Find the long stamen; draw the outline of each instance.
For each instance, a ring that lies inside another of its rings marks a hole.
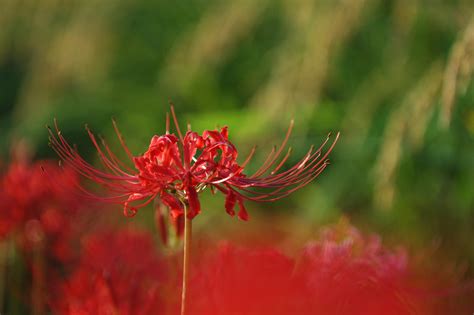
[[[268,164],[253,175],[251,176],[253,177],[257,177],[263,174],[273,165],[280,154],[285,147],[288,141],[292,131],[294,124],[294,120],[291,120],[290,124],[284,139],[281,144],[277,152],[273,155],[272,159],[268,162]]]
[[[270,174],[272,175],[276,173],[284,164],[287,160],[291,154],[292,150],[291,146],[288,150],[288,151],[284,158],[280,161],[279,165],[272,170]]]
[[[166,122],[165,131],[167,135],[170,133],[170,121],[169,114],[167,111],[166,116]]]
[[[118,137],[122,147],[128,156],[131,161],[133,161],[133,156],[126,144],[124,139],[119,130],[116,122],[113,118],[112,120],[114,130],[117,136]]]
[[[313,150],[313,145],[310,149],[303,159],[302,159],[294,166],[286,171],[281,173],[277,175],[271,175],[267,177],[266,176],[266,180],[272,180],[272,181],[278,178],[281,179],[285,177],[289,174],[294,172],[295,169],[299,169],[304,166],[308,166],[307,161],[309,160],[313,160],[311,161],[317,160],[320,156],[322,150],[329,140],[331,134],[329,134],[326,138],[325,140],[315,152],[314,154],[310,154]],[[338,134],[334,142],[335,143],[337,142],[339,135],[340,134]],[[329,153],[332,149],[333,145],[328,151]]]
[[[136,172],[136,170],[133,170],[119,159],[111,150],[108,145],[105,139],[101,138],[101,140],[102,144],[109,156],[111,160],[115,162],[118,165],[130,172]]]
[[[334,147],[338,140],[340,134],[339,132],[333,142],[324,155],[321,158],[321,150],[327,142],[329,137],[324,142],[318,150],[311,154],[311,149],[301,161],[287,171],[276,175],[271,175],[265,178],[257,179],[247,178],[236,178],[231,180],[232,189],[246,199],[264,202],[278,200],[303,187],[313,180],[326,168],[329,163],[327,157]],[[257,191],[248,189],[247,187],[264,188],[274,188],[272,191],[266,192]],[[278,165],[273,172],[276,172],[282,165]],[[246,194],[244,195],[237,190],[240,190]],[[285,162],[286,156],[283,160]]]
[[[179,125],[175,112],[173,103],[170,102],[170,105],[171,113],[175,126],[177,132],[179,136],[181,142],[184,146],[184,139],[180,129]]]
[[[268,155],[266,159],[260,168],[252,175],[248,178],[254,178],[259,176],[263,173],[262,170],[264,170],[271,159],[276,150],[276,146],[273,146],[272,150],[271,151]]]
[[[246,164],[247,165],[254,155],[256,151],[256,146],[253,146],[249,154],[245,160],[241,165],[242,168],[245,168]]]

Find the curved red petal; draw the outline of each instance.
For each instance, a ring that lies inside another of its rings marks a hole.
[[[243,200],[239,198],[238,200],[239,208],[238,216],[240,219],[244,221],[248,221],[249,220],[249,216],[244,205]]]
[[[226,212],[231,216],[233,217],[235,214],[234,207],[237,201],[235,193],[233,193],[233,191],[229,189],[229,190],[226,196],[225,205]]]
[[[195,216],[199,214],[201,210],[200,207],[200,203],[198,197],[197,192],[193,186],[189,185],[186,187],[186,191],[189,205],[187,216],[188,219],[193,219]]]
[[[169,208],[171,217],[174,218],[178,217],[184,213],[184,208],[182,203],[174,196],[164,191],[162,191],[160,195],[160,198],[163,203]]]

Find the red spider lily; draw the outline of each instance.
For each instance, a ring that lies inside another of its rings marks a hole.
[[[428,293],[423,278],[412,273],[406,254],[402,251],[392,252],[384,248],[376,237],[368,239],[363,238],[355,229],[350,229],[338,240],[333,231],[320,240],[305,247],[302,253],[295,258],[291,258],[273,248],[237,247],[227,243],[199,257],[194,267],[194,276],[190,282],[190,309],[194,315],[258,314],[287,315],[294,314],[307,315],[314,314],[337,315],[348,314],[360,315],[391,314],[396,315],[423,314],[435,314],[432,301],[440,296]],[[208,245],[204,248],[213,247]]]
[[[82,192],[89,197],[109,202],[123,204],[125,215],[133,216],[138,209],[147,205],[158,197],[168,207],[173,218],[181,216],[184,212],[184,205],[188,206],[187,218],[191,219],[201,211],[198,193],[209,186],[213,191],[217,190],[226,195],[225,208],[228,214],[234,216],[234,206],[239,205],[238,217],[246,221],[248,217],[243,201],[248,200],[263,202],[278,200],[305,186],[319,175],[329,165],[328,156],[338,139],[339,133],[324,154],[323,149],[329,140],[329,136],[317,150],[311,148],[301,160],[286,171],[280,171],[290,154],[290,149],[284,157],[280,158],[288,140],[293,126],[292,122],[280,147],[273,149],[261,167],[252,175],[244,175],[244,168],[252,157],[255,150],[253,150],[243,164],[237,164],[238,151],[229,140],[227,126],[219,130],[206,130],[201,136],[189,129],[183,137],[173,107],[171,107],[172,116],[177,132],[177,136],[169,133],[169,118],[166,123],[166,135],[152,137],[148,150],[143,155],[134,157],[126,145],[115,123],[114,128],[124,150],[134,165],[134,169],[127,166],[113,153],[102,138],[102,146],[91,131],[86,129],[106,170],[99,170],[84,160],[72,146],[63,137],[56,124],[54,132],[50,127],[50,144],[62,159],[84,177],[105,187],[110,194],[106,197],[100,197],[81,187]]]
[[[448,304],[448,300],[434,301],[441,297],[437,288],[423,276],[414,272],[413,263],[402,249],[392,251],[383,247],[378,236],[367,238],[350,226],[345,226],[340,232],[330,228],[321,239],[306,246],[292,258],[275,248],[249,245],[237,246],[230,243],[221,243],[217,246],[209,241],[201,241],[190,281],[189,310],[192,315],[226,315],[230,314],[251,315],[308,315],[313,314],[340,315],[344,314],[365,315],[385,314],[394,315],[456,314]],[[67,280],[59,285],[55,295],[50,296],[53,314],[112,314],[116,315],[179,314],[179,305],[175,293],[179,291],[179,264],[174,256],[162,256],[158,254],[150,236],[146,232],[130,231],[116,231],[93,235],[85,240],[80,263]]]
[[[0,205],[2,210],[0,214],[0,235],[4,237],[16,232],[17,239],[25,250],[39,242],[46,242],[47,247],[55,257],[61,260],[67,259],[71,254],[71,250],[66,241],[71,230],[71,222],[69,218],[75,213],[79,206],[75,191],[75,183],[77,183],[77,175],[70,168],[62,169],[51,161],[42,161],[31,163],[24,161],[13,161],[9,166],[0,181]],[[62,185],[56,185],[49,181],[44,172],[46,168],[49,177]]]
[[[112,232],[104,232],[90,236],[84,240],[81,260],[72,275],[64,282],[56,286],[55,295],[51,296],[50,304],[54,314],[75,315],[89,314],[132,315],[163,314],[165,309],[163,288],[166,278],[165,264],[162,258],[157,255],[153,241],[149,234],[142,231],[123,230]]]

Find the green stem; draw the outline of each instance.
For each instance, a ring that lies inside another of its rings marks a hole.
[[[187,297],[187,293],[189,277],[189,271],[191,255],[192,231],[192,220],[187,218],[187,207],[185,207],[185,229],[184,234],[183,263],[182,284],[181,307],[181,315],[185,315],[186,313]]]

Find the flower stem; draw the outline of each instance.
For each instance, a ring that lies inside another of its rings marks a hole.
[[[187,211],[185,211],[185,229],[184,234],[183,263],[182,284],[181,307],[181,315],[186,315],[187,293],[189,276],[189,271],[191,255],[192,231],[192,219],[187,218]],[[187,207],[184,208],[187,210]]]

